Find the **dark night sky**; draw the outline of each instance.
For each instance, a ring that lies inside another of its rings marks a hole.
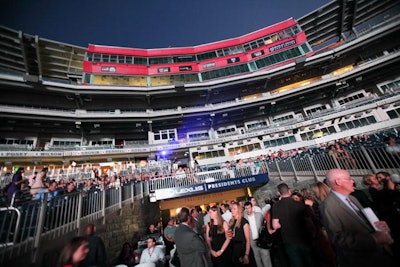
[[[306,15],[329,2],[329,0],[205,0],[120,0],[107,1],[101,0],[66,0],[62,1],[52,0],[0,0],[0,19],[1,25],[26,33],[55,41],[86,47],[89,43],[93,44],[140,48],[156,48],[193,46],[240,36],[285,20],[291,17],[298,19]]]

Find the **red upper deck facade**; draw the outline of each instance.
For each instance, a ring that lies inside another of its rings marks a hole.
[[[83,68],[85,84],[102,85],[138,86],[143,87],[170,85],[181,83],[199,83],[207,81],[250,73],[268,68],[272,68],[295,61],[296,57],[313,54],[312,50],[308,43],[305,34],[301,29],[296,21],[291,19],[279,23],[240,37],[192,47],[186,47],[151,49],[126,48],[95,45],[89,45],[86,52]]]

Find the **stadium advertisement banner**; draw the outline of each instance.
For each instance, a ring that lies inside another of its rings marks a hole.
[[[260,50],[260,51],[255,52],[251,54],[252,58],[253,58],[264,55],[265,54],[264,50]]]
[[[49,152],[31,151],[25,152],[27,151],[4,151],[0,152],[0,157],[43,157],[47,156],[56,157],[60,157],[64,156],[64,153],[62,152],[53,152],[55,151]]]
[[[269,182],[269,178],[268,173],[264,173],[266,174],[261,174],[252,176],[248,176],[239,178],[228,179],[219,181],[209,182],[199,184],[195,184],[190,186],[186,186],[171,188],[161,189],[155,190],[155,194],[156,200],[160,200],[181,197],[198,194],[210,193],[213,192],[229,190],[248,186],[258,184],[264,184]]]
[[[179,66],[179,71],[191,71],[192,70],[192,66]]]
[[[285,48],[296,44],[296,40],[294,38],[293,40],[287,41],[278,45],[273,46],[269,48],[269,52],[274,52]]]
[[[231,58],[227,59],[227,63],[230,64],[240,62],[240,57],[233,57],[235,58]]]
[[[101,69],[102,72],[116,72],[117,70],[117,68],[113,66],[102,66]]]

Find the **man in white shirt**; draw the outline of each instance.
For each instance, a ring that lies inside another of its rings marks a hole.
[[[229,209],[229,205],[227,204],[221,204],[221,209],[223,213],[222,216],[223,219],[229,223],[230,219],[232,218],[232,214]]]
[[[250,226],[250,233],[251,231],[250,240],[251,238],[250,244],[253,251],[257,267],[272,267],[272,264],[269,250],[260,248],[256,244],[259,237],[259,232],[262,225],[263,219],[261,212],[254,212],[252,204],[249,200],[244,205],[245,209],[244,216],[248,221]]]
[[[254,212],[258,212],[262,213],[262,212],[261,208],[257,205],[257,201],[256,201],[255,197],[252,197],[251,196],[250,201],[252,205],[253,209]]]
[[[140,262],[141,263],[154,263],[163,262],[164,260],[164,253],[160,247],[155,247],[156,241],[157,240],[153,237],[149,237],[147,240],[147,248],[143,250],[141,255]]]

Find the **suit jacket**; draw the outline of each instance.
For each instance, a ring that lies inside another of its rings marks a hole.
[[[86,237],[88,238],[89,242],[89,251],[86,257],[79,265],[79,267],[94,266],[105,267],[107,263],[107,258],[105,246],[103,241],[100,237],[93,235],[87,235]]]
[[[177,228],[174,235],[175,242],[179,257],[181,266],[186,267],[208,267],[206,256],[207,252],[207,248],[205,243],[190,227],[185,224],[180,224]]]
[[[253,215],[254,213],[257,229],[258,234],[260,231],[261,225],[262,227],[263,217],[261,212],[253,212]],[[246,218],[249,222],[249,217],[247,213],[248,212],[244,212],[244,218]]]
[[[371,234],[374,230],[370,224],[366,222],[349,207],[334,193],[330,191],[330,193],[321,205],[321,212],[324,226],[325,226],[332,244],[335,246],[340,267],[348,267],[387,266],[391,266],[391,260],[384,252],[383,247],[377,244]],[[349,196],[356,206],[361,209],[362,206],[354,196]]]

